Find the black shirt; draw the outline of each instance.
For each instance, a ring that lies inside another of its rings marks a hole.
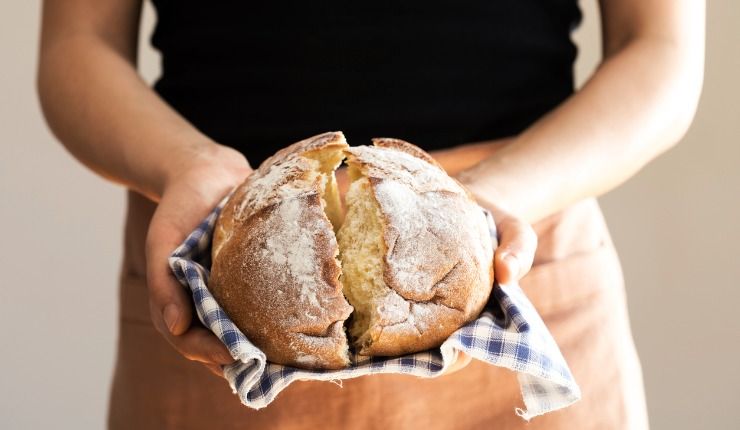
[[[569,36],[581,17],[576,0],[494,0],[446,1],[396,0],[352,1],[224,1],[154,0],[159,19],[151,43],[162,52],[163,72],[155,87],[161,96],[205,134],[244,153],[254,166],[285,145],[323,131],[344,130],[351,145],[368,144],[371,137],[384,136],[406,139],[428,150],[511,135],[519,132],[573,93],[573,62],[577,51]]]

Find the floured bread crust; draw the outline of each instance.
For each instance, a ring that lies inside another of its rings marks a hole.
[[[215,298],[248,339],[264,352],[270,361],[298,367],[338,369],[348,365],[348,346],[343,324],[353,310],[342,294],[342,286],[339,280],[341,269],[337,260],[338,248],[332,225],[323,209],[321,195],[333,178],[320,174],[319,161],[310,157],[335,153],[328,161],[340,164],[342,156],[341,152],[347,145],[341,133],[326,133],[291,145],[265,161],[233,194],[225,206],[216,224],[213,243],[211,276],[209,286]]]
[[[493,251],[485,217],[468,192],[420,148],[398,139],[373,139],[374,146],[349,147],[340,131],[318,135],[287,147],[266,160],[230,197],[215,226],[209,287],[219,303],[242,332],[275,363],[314,369],[337,369],[349,365],[347,326],[351,343],[361,355],[399,355],[437,347],[459,327],[478,316],[489,297],[493,280],[492,261]],[[347,156],[352,183],[346,197],[347,215],[343,217],[333,172]]]
[[[484,214],[464,188],[447,174],[430,156],[417,147],[396,139],[373,139],[374,147],[360,146],[347,149],[350,177],[356,181],[367,181],[381,217],[382,233],[382,282],[385,291],[376,291],[363,297],[371,297],[371,303],[361,306],[370,313],[364,316],[368,327],[351,327],[360,355],[399,355],[438,346],[458,328],[478,316],[489,297],[493,282],[493,250]],[[353,231],[344,231],[352,225],[346,222],[338,234],[342,250],[354,247],[352,240],[361,236]],[[345,289],[364,287],[348,285],[345,280]],[[352,201],[348,210],[352,213]]]

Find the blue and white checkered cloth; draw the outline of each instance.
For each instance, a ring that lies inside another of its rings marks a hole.
[[[517,285],[495,285],[489,302],[480,317],[457,330],[439,348],[399,357],[368,357],[354,356],[350,367],[339,370],[305,370],[268,362],[264,353],[251,343],[229,318],[213,297],[207,287],[209,274],[212,230],[225,199],[170,256],[169,264],[179,281],[190,289],[200,321],[212,330],[228,348],[236,362],[224,368],[224,374],[233,390],[246,406],[257,409],[267,407],[282,390],[295,381],[304,380],[334,381],[381,373],[398,373],[430,378],[443,374],[455,361],[459,350],[481,361],[517,372],[525,408],[516,408],[515,412],[527,421],[536,416],[568,406],[580,399],[580,391],[558,347],[537,312]],[[490,214],[486,213],[491,229],[492,240],[496,240],[495,226]]]

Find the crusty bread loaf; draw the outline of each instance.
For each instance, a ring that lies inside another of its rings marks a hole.
[[[264,162],[231,196],[218,219],[214,235],[210,287],[217,300],[240,329],[273,362],[308,368],[340,368],[349,364],[345,321],[355,350],[362,355],[399,355],[439,346],[454,330],[477,316],[488,299],[493,281],[492,248],[485,217],[468,192],[420,148],[396,139],[373,139],[374,146],[348,147],[341,132],[321,134],[289,146]],[[333,172],[347,156],[351,184],[345,200],[347,213],[344,218]]]

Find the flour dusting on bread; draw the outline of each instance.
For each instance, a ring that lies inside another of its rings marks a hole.
[[[343,324],[353,310],[342,294],[337,244],[332,225],[325,211],[324,195],[331,180],[326,178],[328,169],[323,164],[342,158],[341,151],[347,146],[341,133],[328,133],[291,145],[264,162],[243,184],[236,189],[222,211],[215,230],[211,274],[209,285],[216,299],[234,322],[253,344],[262,350],[272,362],[305,367],[311,357],[312,368],[342,368],[349,364],[348,343]],[[310,156],[318,150],[337,154],[324,160]]]
[[[300,199],[291,198],[286,200],[278,206],[277,214],[281,224],[285,226],[283,234],[273,234],[268,236],[265,245],[264,252],[271,262],[273,267],[285,267],[288,271],[279,273],[290,276],[295,283],[300,286],[300,299],[315,307],[320,306],[317,296],[318,283],[317,278],[321,274],[317,272],[314,262],[316,258],[314,246],[315,237],[323,226],[314,222],[308,222],[302,228],[299,224],[302,217],[302,203]],[[306,313],[308,317],[313,317],[310,313]]]
[[[348,147],[341,132],[330,132],[293,144],[270,157],[231,195],[218,220],[214,234],[210,287],[218,301],[244,334],[274,362],[308,368],[340,368],[349,365],[348,340],[360,355],[397,355],[437,347],[457,328],[476,317],[486,302],[492,285],[492,247],[483,213],[465,189],[453,179],[423,150],[398,139],[375,139],[372,146]],[[343,215],[334,172],[346,156],[352,182],[346,196],[347,214]]]
[[[468,196],[467,191],[436,165],[418,156],[419,148],[404,153],[407,144],[394,140],[391,147],[385,147],[378,140],[375,147],[354,147],[347,149],[350,177],[354,180],[347,195],[348,216],[363,217],[362,222],[346,220],[338,234],[343,266],[345,294],[356,310],[350,332],[360,353],[370,355],[397,355],[437,346],[461,325],[476,317],[487,300],[492,283],[491,273],[492,249],[482,211]],[[364,268],[358,272],[356,265],[376,267],[372,272]],[[367,225],[381,225],[368,233]],[[367,218],[376,218],[377,222],[368,222]]]

